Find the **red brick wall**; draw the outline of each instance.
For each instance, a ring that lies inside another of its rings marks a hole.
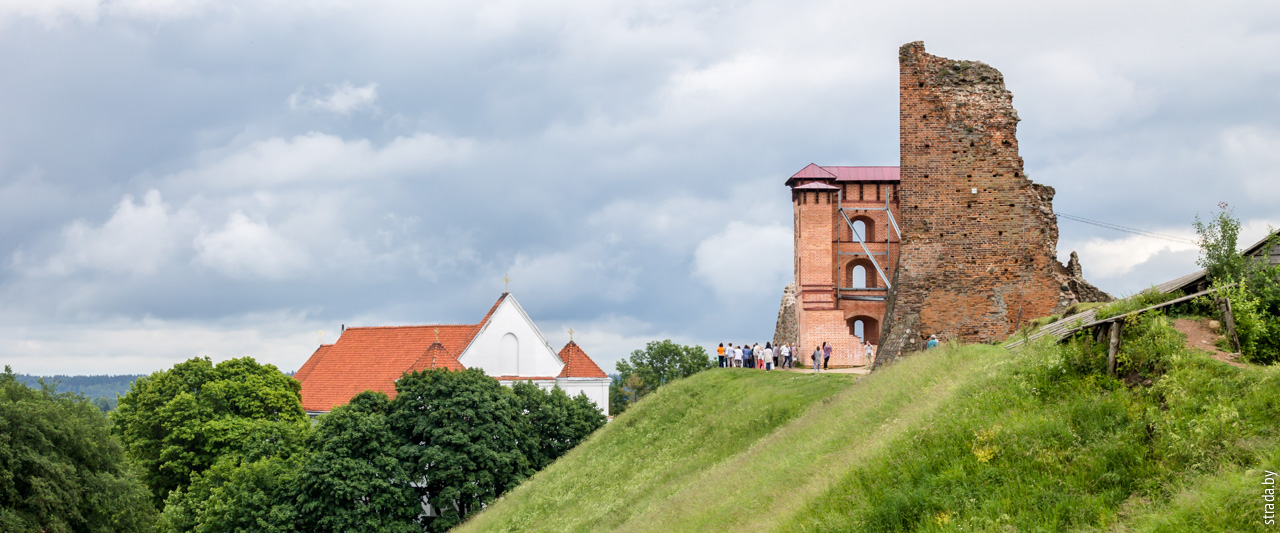
[[[921,349],[928,334],[938,334],[943,341],[986,342],[1001,340],[1018,320],[1047,315],[1062,301],[1060,277],[1066,270],[1056,260],[1057,229],[1052,214],[1052,188],[1036,185],[1025,177],[1015,134],[1018,118],[1000,72],[979,62],[957,61],[926,54],[922,43],[909,43],[900,49],[900,224],[904,235],[897,262],[896,281],[883,325],[877,366],[903,353]]]
[[[837,298],[837,288],[851,288],[854,282],[849,277],[849,264],[855,261],[865,265],[868,287],[878,290],[838,291],[848,295],[885,297],[885,283],[867,259],[866,250],[854,240],[848,225],[836,208],[842,204],[851,218],[862,218],[869,228],[866,245],[888,277],[892,277],[898,237],[889,222],[889,216],[883,209],[888,198],[896,218],[897,204],[893,192],[898,185],[891,183],[837,184],[831,180],[826,181],[840,189],[831,191],[793,190],[795,264],[797,299],[796,312],[799,342],[805,357],[824,341],[834,346],[831,366],[865,365],[861,339],[853,336],[849,326],[849,318],[865,317],[865,335],[875,341],[879,334],[879,324],[883,318],[884,302],[857,301]],[[880,211],[855,211],[857,207],[880,208]]]

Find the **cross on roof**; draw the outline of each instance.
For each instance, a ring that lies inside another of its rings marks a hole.
[[[569,328],[568,332],[570,336],[570,340],[572,343],[573,339],[574,332],[573,328]]]
[[[509,292],[508,287],[509,289],[509,283],[510,279],[508,275],[504,274],[504,279],[503,277],[504,285],[504,293]]]

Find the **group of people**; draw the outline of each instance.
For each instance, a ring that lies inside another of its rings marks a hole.
[[[717,349],[718,366],[722,368],[756,368],[770,371],[775,368],[792,368],[801,357],[794,345],[782,344],[775,349],[769,341],[762,347],[759,343],[737,345],[721,343]],[[815,372],[827,368],[834,348],[828,343],[824,341],[821,346],[816,346],[810,357]],[[865,365],[871,365],[874,357],[874,346],[868,341],[861,341],[861,347],[865,352]]]
[[[757,343],[753,345],[745,344],[736,346],[730,343],[726,348],[725,342],[720,344],[717,349],[717,355],[719,367],[724,368],[758,368],[769,371],[775,368],[792,368],[794,351],[791,346],[783,344],[775,349],[769,341],[762,347]]]

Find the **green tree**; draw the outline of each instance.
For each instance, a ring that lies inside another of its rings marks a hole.
[[[530,425],[533,438],[524,440],[523,449],[534,471],[540,470],[574,447],[606,422],[606,418],[591,400],[581,393],[572,399],[559,386],[546,391],[529,381],[514,383],[513,389],[519,405]]]
[[[54,392],[50,385],[36,391],[19,382],[7,365],[0,377],[0,531],[149,531],[156,518],[147,489],[129,468],[122,446],[110,433],[108,420],[100,410],[78,395]]]
[[[619,361],[616,365],[623,391],[630,390],[634,396],[628,402],[634,401],[664,384],[713,367],[713,363],[704,349],[700,346],[689,346],[679,345],[669,340],[649,342],[643,350],[634,350],[628,360]],[[635,383],[632,378],[638,378],[643,386]]]
[[[610,415],[617,416],[626,410],[630,405],[652,391],[639,376],[633,374],[624,380],[620,374],[615,374],[611,376],[610,395]]]
[[[220,457],[233,453],[245,457],[287,456],[300,445],[310,427],[301,406],[298,382],[271,365],[260,365],[251,358],[232,359],[215,365],[206,357],[190,359],[167,370],[137,379],[112,414],[115,422],[113,432],[120,437],[129,455],[145,470],[144,479],[152,492],[154,502],[159,506],[172,490],[187,487],[193,475],[209,469]]]
[[[194,474],[189,486],[172,491],[166,500],[161,522],[163,531],[205,533],[232,531],[275,533],[294,532],[297,514],[293,500],[298,467],[297,456],[286,458],[278,456],[262,457],[251,460],[235,454],[220,457],[213,466],[201,473]]]
[[[411,464],[410,477],[416,480],[420,496],[429,502],[437,515],[424,519],[430,531],[447,531],[533,473],[521,446],[522,441],[532,438],[528,424],[523,417],[514,392],[475,368],[462,371],[434,370],[407,374],[396,382],[397,396],[392,403],[390,419],[392,428],[408,442],[403,448],[403,455]]]
[[[313,451],[306,460],[297,481],[297,500],[300,530],[311,532],[377,531],[382,532],[412,532],[420,529],[415,520],[422,510],[421,501],[408,474],[409,465],[400,459],[408,443],[392,430],[388,418],[391,403],[383,392],[367,391],[357,396],[347,405],[338,407],[322,417],[308,447]]]
[[[1202,223],[1197,215],[1195,226],[1201,240],[1201,252],[1198,264],[1205,268],[1207,276],[1219,290],[1217,294],[1230,301],[1242,355],[1252,363],[1269,364],[1280,361],[1280,266],[1271,265],[1264,253],[1262,258],[1246,257],[1236,249],[1240,224],[1227,204],[1219,203],[1220,211],[1209,223]],[[1280,243],[1272,230],[1268,229],[1271,236],[1262,249],[1270,251]]]
[[[1206,270],[1206,275],[1210,281],[1229,283],[1239,281],[1244,272],[1246,261],[1238,251],[1237,245],[1240,222],[1233,216],[1233,210],[1223,201],[1219,205],[1220,211],[1209,221],[1204,223],[1197,214],[1193,225],[1200,238],[1200,256],[1196,263]]]

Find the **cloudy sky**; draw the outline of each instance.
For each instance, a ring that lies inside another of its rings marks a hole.
[[[345,325],[475,323],[503,290],[503,279],[556,348],[568,340],[567,329],[605,368],[653,338],[705,344],[770,338],[782,289],[791,276],[790,204],[784,179],[805,165],[897,165],[897,46],[920,39],[938,56],[984,61],[1003,71],[1020,115],[1019,142],[1030,178],[1055,187],[1058,212],[1188,238],[1193,220],[1227,201],[1246,225],[1240,240],[1253,242],[1280,218],[1280,4],[1273,2],[1169,2],[1082,1],[1044,8],[1039,2],[653,1],[413,1],[0,0],[0,283],[0,361],[23,373],[147,373],[199,354],[221,359],[249,355],[291,371]],[[1114,294],[1128,294],[1195,269],[1195,248],[1063,220],[1059,256],[1079,251],[1088,279]]]

